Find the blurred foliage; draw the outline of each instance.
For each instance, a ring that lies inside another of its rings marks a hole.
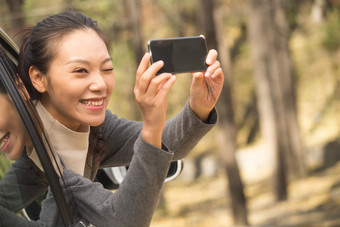
[[[340,133],[340,69],[339,65],[340,53],[340,4],[338,0],[324,0],[326,6],[323,10],[324,15],[318,24],[311,17],[313,4],[318,1],[304,0],[286,0],[285,5],[291,31],[290,40],[290,45],[296,81],[298,115],[302,136],[307,147],[316,147],[321,149],[332,141],[339,141]],[[27,25],[34,24],[48,16],[68,8],[71,1],[73,9],[79,10],[97,21],[110,42],[116,81],[116,85],[109,106],[112,112],[132,120],[136,117],[133,113],[137,107],[133,97],[133,90],[137,65],[132,45],[132,35],[129,29],[131,20],[126,0],[56,0],[52,2],[39,0],[24,0],[24,13]],[[219,0],[222,16],[226,43],[233,52],[231,70],[232,90],[235,118],[238,130],[237,142],[240,151],[246,147],[251,147],[261,140],[258,127],[258,117],[256,111],[255,83],[253,75],[254,68],[251,56],[251,49],[246,36],[247,16],[246,0]],[[147,43],[148,39],[182,36],[200,35],[199,23],[198,2],[194,0],[183,1],[179,0],[144,0],[139,2],[141,9],[141,28],[145,51],[147,51]],[[216,225],[216,217],[225,218],[225,184],[225,177],[216,183],[202,179],[191,188],[186,185],[182,187],[175,185],[173,196],[169,203],[184,203],[182,210],[176,211],[173,217],[179,217],[183,220],[190,220],[184,211],[191,215],[189,207],[194,207],[189,203],[197,202],[197,198],[202,200],[198,209],[201,213],[193,217],[195,223],[191,226],[198,226],[197,219],[203,224],[202,217],[214,217],[214,224],[204,226]],[[168,118],[174,116],[189,98],[189,94],[191,78],[190,74],[180,74],[168,97]],[[214,130],[204,138],[190,155],[192,157],[202,155],[202,153],[216,153],[217,145],[215,138],[216,131]],[[17,16],[12,15],[4,1],[0,1],[0,26],[6,31],[11,29],[11,20]],[[263,195],[257,192],[250,196],[258,196],[259,206],[253,205],[254,199],[250,204],[251,215],[260,211],[269,218],[268,211],[261,211],[265,207],[272,210],[273,205],[271,200],[263,202]],[[322,186],[317,182],[327,179],[321,175],[320,179],[315,180],[303,190],[301,202],[317,196],[307,194],[314,185]],[[294,218],[293,213],[300,209],[302,214],[312,209],[298,206],[290,203],[280,204],[286,206]],[[4,155],[0,155],[0,179],[10,162]],[[328,199],[332,209],[339,206],[339,200]],[[189,201],[184,199],[177,200],[179,195],[188,198],[187,195],[195,196]],[[317,204],[316,212],[325,207],[323,201]],[[260,171],[253,171],[251,178],[258,177]],[[242,34],[246,37],[242,42],[235,47]],[[202,191],[212,188],[212,193],[205,193],[202,197]],[[281,209],[277,212],[281,218],[285,218]],[[207,210],[218,213],[214,215],[207,215]],[[338,174],[339,164],[337,166],[337,174],[332,174],[335,178]],[[254,164],[258,160],[250,160]],[[339,182],[337,177],[333,183]],[[209,209],[215,204],[215,209]],[[259,189],[262,193],[267,190]],[[174,222],[168,226],[174,226]],[[224,219],[222,223],[227,223]]]
[[[2,153],[0,153],[0,180],[4,177],[5,173],[9,170],[9,168],[11,161]]]
[[[326,22],[323,26],[323,44],[329,51],[334,52],[338,51],[340,47],[340,7],[339,9],[335,9],[329,12],[327,19],[327,24]]]
[[[325,141],[328,136],[316,136],[327,130],[333,139],[340,130],[336,124],[330,124],[335,119],[338,108],[338,98],[335,94],[336,85],[339,78],[339,69],[337,61],[339,55],[340,41],[340,9],[338,1],[326,0],[325,16],[320,24],[313,23],[311,16],[313,1],[303,0],[299,1],[289,0],[284,2],[291,31],[291,39],[290,43],[295,70],[299,117],[304,139],[319,137],[318,142]],[[58,0],[51,2],[39,0],[24,0],[23,9],[27,25],[34,24],[43,18],[66,9],[72,4],[73,8],[79,10],[98,21],[100,26],[110,42],[116,81],[116,86],[109,107],[112,111],[120,116],[132,119],[136,117],[133,113],[137,107],[134,100],[133,90],[137,65],[132,46],[132,35],[129,29],[131,19],[126,1],[122,0]],[[245,0],[226,0],[218,2],[224,24],[223,31],[226,35],[225,40],[233,52],[232,67],[232,93],[234,101],[235,119],[239,130],[238,143],[240,147],[246,146],[259,140],[256,111],[248,112],[256,106],[254,92],[253,66],[251,61],[249,44],[246,38],[234,49],[238,39],[242,36],[242,32],[246,32],[247,18],[247,11]],[[195,0],[184,1],[174,0],[159,1],[153,0],[144,0],[139,2],[141,9],[141,18],[140,22],[145,51],[147,51],[147,40],[157,38],[198,35],[200,30],[198,23],[201,18],[199,14],[199,6]],[[188,100],[191,78],[190,74],[180,74],[169,95],[168,104],[168,114],[169,118],[179,111],[184,104]],[[0,1],[0,26],[6,30],[10,30],[10,22],[16,16],[11,14],[4,1]],[[211,148],[215,145],[214,139],[208,139]],[[322,112],[327,107],[328,112]]]

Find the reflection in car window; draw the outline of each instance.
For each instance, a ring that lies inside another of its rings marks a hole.
[[[0,86],[0,117],[1,115],[0,124],[0,146],[1,156],[0,154],[1,183],[8,187],[1,187],[0,195],[1,215],[2,216],[1,220],[10,220],[9,216],[15,218],[9,222],[5,222],[8,224],[17,224],[17,219],[9,211],[10,210],[17,212],[18,210],[13,209],[15,206],[20,207],[24,203],[21,195],[25,191],[21,191],[17,183],[17,177],[11,177],[6,174],[10,167],[11,162],[12,163],[21,156],[22,152],[25,152],[25,149],[29,150],[32,149],[32,145],[25,129],[25,127],[5,86],[1,79]],[[5,74],[10,75],[10,70],[15,68],[2,52],[0,56],[1,64],[0,73],[4,76]],[[17,204],[12,204],[13,200]],[[11,199],[15,196],[15,200]],[[8,209],[8,211],[4,209]]]
[[[49,214],[53,213],[61,217],[61,225],[71,223],[72,218],[70,214],[69,209],[60,186],[59,177],[52,166],[50,158],[52,152],[47,153],[47,150],[51,151],[51,149],[43,132],[41,123],[33,105],[20,81],[16,76],[16,62],[15,49],[4,34],[1,30],[0,64],[0,117],[0,182],[0,226],[20,226],[28,222],[23,217],[26,210],[22,211],[22,208],[29,206],[27,211],[31,210],[30,217],[34,219],[38,218],[40,210],[40,204],[46,195],[47,188],[49,184],[58,201],[50,203],[49,207],[50,209]],[[26,156],[35,148],[39,157],[45,173],[44,173]],[[58,208],[62,207],[60,213]]]

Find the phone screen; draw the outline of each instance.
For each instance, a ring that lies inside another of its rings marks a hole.
[[[207,50],[206,43],[204,37],[198,36],[192,37],[183,37],[163,39],[156,39],[148,41],[148,48],[151,55],[151,63],[157,62],[159,60],[164,60],[164,66],[159,70],[157,74],[165,72],[176,74],[179,73],[191,72],[200,71],[205,71],[207,67],[205,63],[206,58],[207,54]]]

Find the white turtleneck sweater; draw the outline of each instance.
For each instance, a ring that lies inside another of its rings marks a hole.
[[[49,113],[40,102],[37,102],[36,108],[39,114],[43,124],[45,132],[48,136],[50,141],[53,152],[57,153],[58,155],[63,161],[67,169],[69,169],[83,176],[89,143],[89,126],[86,132],[77,132],[72,130],[68,128],[52,117]],[[32,152],[29,156],[41,170],[43,170],[39,159],[34,148]],[[60,162],[58,158],[57,162],[60,167]],[[52,160],[52,154],[49,154]],[[54,165],[56,164],[52,161]]]

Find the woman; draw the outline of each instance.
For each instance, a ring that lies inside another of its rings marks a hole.
[[[96,225],[102,225],[101,221],[119,226],[148,226],[156,207],[162,185],[171,161],[183,158],[216,123],[217,117],[214,107],[222,89],[223,81],[223,73],[217,60],[217,52],[213,50],[209,52],[207,59],[208,68],[204,75],[202,72],[193,73],[193,81],[191,85],[190,99],[178,115],[166,123],[166,96],[175,81],[176,76],[166,73],[153,77],[162,66],[164,62],[157,62],[148,67],[150,60],[149,54],[145,54],[137,70],[134,92],[143,117],[143,123],[130,121],[116,116],[106,109],[114,84],[113,68],[106,43],[97,25],[92,19],[74,11],[69,11],[49,17],[37,24],[24,42],[20,52],[19,73],[31,96],[38,100],[37,108],[56,151],[67,168],[94,181],[98,168],[123,165],[129,165],[129,170],[120,188],[108,205],[110,216],[108,220],[98,220],[98,214],[89,215],[90,206],[78,206],[81,215],[87,214],[86,219]],[[32,161],[39,166],[38,160],[34,158],[34,151],[30,158],[24,155],[11,167],[20,173],[23,166],[32,165]],[[28,182],[39,187],[41,191],[46,191],[46,185],[38,178],[31,177]],[[39,196],[37,191],[26,192],[32,197]],[[83,142],[73,147],[74,138]],[[103,206],[94,199],[94,206]],[[44,175],[36,169],[38,177]]]

